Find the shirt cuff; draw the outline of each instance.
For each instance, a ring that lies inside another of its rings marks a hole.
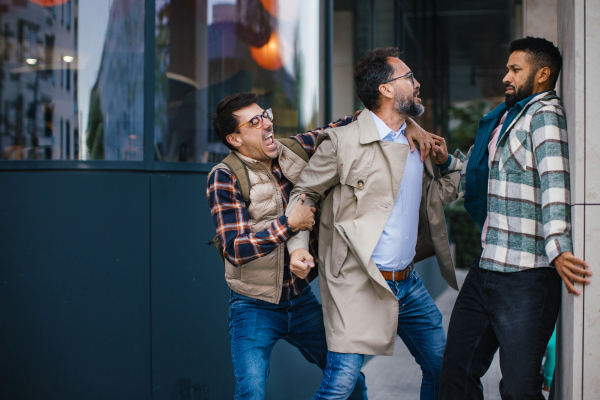
[[[295,234],[295,233],[287,222],[287,218],[284,214],[276,220],[271,224],[271,228],[272,232],[280,241],[282,243],[289,239],[289,238]]]
[[[440,171],[443,171],[449,168],[452,162],[452,155],[448,155],[448,158],[446,162],[440,165],[441,164],[436,164]]]
[[[546,243],[546,250],[549,264],[552,265],[557,257],[561,254],[565,252],[573,252],[572,238],[569,236],[564,235],[554,238]]]

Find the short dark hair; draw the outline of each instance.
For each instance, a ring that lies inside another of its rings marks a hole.
[[[537,71],[542,68],[547,67],[550,69],[550,81],[555,87],[562,65],[562,57],[558,48],[551,42],[543,38],[529,37],[515,40],[509,45],[509,54],[511,54],[515,51],[523,51],[528,54],[528,59],[534,71]]]
[[[229,134],[239,132],[235,129],[240,123],[237,117],[234,113],[236,111],[249,106],[257,102],[258,97],[255,93],[241,92],[225,97],[217,104],[216,111],[211,117],[213,127],[222,143],[226,145],[231,150],[237,150],[229,144],[226,138]]]
[[[394,73],[394,69],[388,62],[388,58],[399,57],[400,53],[396,47],[383,47],[373,49],[366,52],[358,61],[356,65],[354,77],[357,95],[366,107],[370,110],[377,109],[380,105],[380,96],[379,87],[382,83],[391,78]]]

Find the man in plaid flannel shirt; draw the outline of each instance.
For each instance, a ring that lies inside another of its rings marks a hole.
[[[273,139],[272,111],[262,109],[257,103],[257,95],[250,93],[239,93],[222,99],[213,117],[213,125],[221,141],[246,164],[250,178],[260,180],[250,194],[250,204],[245,204],[235,175],[223,164],[217,165],[208,177],[207,196],[216,229],[224,251],[227,284],[231,287],[229,326],[236,390],[235,399],[263,399],[271,351],[277,341],[283,339],[298,348],[306,359],[324,369],[327,361],[327,348],[321,305],[311,291],[310,282],[316,278],[318,269],[306,262],[290,265],[289,255],[284,243],[299,230],[312,230],[314,208],[301,206],[295,215],[285,216],[285,211],[295,179],[291,176],[302,171],[285,165],[285,155],[294,157]],[[352,123],[354,118],[350,115],[317,130],[292,136],[304,149],[310,158],[315,152],[318,134],[325,129]],[[423,159],[431,148],[430,139],[417,131],[407,135],[412,151],[419,145]],[[350,399],[367,399],[366,386],[361,373]],[[316,259],[317,251],[316,230],[311,231],[310,252]],[[272,192],[265,192],[260,186],[271,186],[276,183],[273,203],[267,197]],[[282,281],[280,292],[273,295],[264,293],[278,286],[272,280]],[[281,261],[277,254],[283,254],[283,276],[276,275]],[[274,205],[278,203],[283,206],[279,211]],[[263,215],[257,222],[256,215]]]
[[[448,155],[444,142],[440,140],[436,160],[443,173],[460,169],[462,173],[459,192],[465,199],[465,208],[481,228],[483,252],[473,263],[455,304],[450,321],[446,348],[442,365],[440,399],[484,398],[480,379],[488,369],[496,351],[500,348],[500,363],[502,374],[500,392],[503,399],[544,399],[541,390],[543,382],[540,367],[547,343],[553,332],[560,305],[560,283],[562,278],[569,293],[580,294],[571,282],[590,283],[583,275],[591,276],[587,263],[573,256],[571,235],[568,143],[564,110],[554,89],[562,64],[561,52],[546,39],[526,37],[512,42],[509,49],[508,71],[503,81],[506,86],[506,100],[481,120],[474,145],[465,158],[458,150],[453,157]]]

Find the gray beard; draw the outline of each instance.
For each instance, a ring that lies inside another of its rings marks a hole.
[[[418,117],[424,113],[425,109],[423,105],[417,103],[414,98],[410,99],[406,96],[400,96],[395,97],[394,110],[403,115],[410,117]]]

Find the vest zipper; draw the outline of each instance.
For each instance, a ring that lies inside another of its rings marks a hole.
[[[277,278],[276,287],[277,291],[276,298],[278,304],[281,299],[281,293],[283,284],[282,280],[283,280],[282,272],[283,268],[283,264],[282,255],[283,248],[281,245],[277,247],[277,263],[278,267],[277,272]],[[266,171],[267,175],[271,181],[275,188],[275,193],[277,193],[278,197],[276,202],[278,211],[278,218],[282,212],[283,204],[283,200],[282,200],[279,186],[274,176],[269,169],[262,163],[258,162],[262,168]],[[282,173],[285,177],[285,175],[282,169]]]

